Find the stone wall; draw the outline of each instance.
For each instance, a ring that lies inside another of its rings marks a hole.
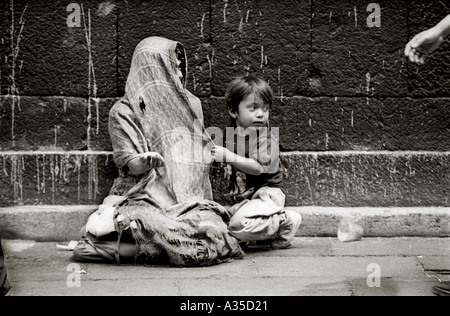
[[[259,75],[269,82],[276,95],[270,124],[280,128],[283,169],[289,205],[354,206],[450,206],[450,70],[450,55],[448,41],[422,66],[411,65],[403,56],[404,46],[414,34],[434,25],[450,12],[450,6],[441,1],[297,0],[253,0],[109,1],[4,0],[0,4],[0,206],[31,205],[92,205],[100,203],[107,194],[117,173],[111,156],[111,146],[107,128],[108,112],[116,100],[122,96],[134,47],[145,37],[158,35],[180,41],[186,46],[189,65],[188,89],[202,99],[206,126],[225,126],[229,123],[223,99],[225,88],[233,77],[248,74]],[[216,200],[224,202],[223,165],[215,165],[211,173]],[[379,25],[368,9],[371,2],[380,6]]]

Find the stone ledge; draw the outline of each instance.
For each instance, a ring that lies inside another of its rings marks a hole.
[[[353,208],[345,207],[330,207],[307,206],[303,207],[288,207],[288,209],[296,211],[302,214],[303,222],[297,234],[300,236],[336,236],[338,223],[343,218],[347,218],[364,227],[364,237],[446,237],[450,236],[450,208],[446,207],[357,207]]]
[[[287,207],[287,209],[299,212],[303,218],[303,222],[296,236],[336,236],[338,223],[340,219],[345,217],[353,220],[364,227],[364,237],[450,237],[450,208],[419,207],[403,208],[371,208],[367,207],[357,208],[346,208],[306,206],[304,207]],[[79,232],[89,215],[97,209],[97,205],[82,205],[76,206],[56,205],[54,206],[25,206],[0,208],[0,234],[3,239],[18,239],[42,241],[69,241],[80,237]]]
[[[450,187],[450,152],[403,151],[399,152],[382,151],[378,152],[352,151],[341,151],[337,152],[289,152],[280,154],[281,168],[284,175],[283,182],[287,195],[286,205],[291,206],[314,205],[328,207],[450,207],[449,191]],[[4,176],[0,176],[0,207],[27,205],[98,205],[107,196],[117,174],[117,170],[112,159],[112,152],[104,151],[70,151],[66,152],[48,151],[12,152],[0,152],[0,168]],[[226,205],[227,199],[224,193],[228,190],[228,182],[224,176],[225,172],[223,164],[214,163],[210,174],[216,202]]]
[[[62,241],[76,239],[80,237],[79,231],[85,223],[89,215],[95,211],[98,207],[97,205],[80,205],[76,206],[62,205],[44,205],[42,206],[21,206],[0,208],[0,236],[5,239],[27,239],[39,241]]]

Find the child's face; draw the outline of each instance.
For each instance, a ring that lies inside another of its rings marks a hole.
[[[242,100],[239,105],[237,112],[229,111],[230,115],[236,120],[237,127],[247,128],[250,127],[267,127],[269,122],[269,104],[264,103],[260,99],[256,98],[254,93],[251,93]]]

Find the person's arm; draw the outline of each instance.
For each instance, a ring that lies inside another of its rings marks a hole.
[[[450,15],[448,15],[440,22],[436,25],[436,27],[439,31],[440,29],[441,34],[444,38],[450,35]]]
[[[422,64],[425,62],[424,55],[432,53],[440,46],[446,36],[447,37],[450,33],[450,15],[448,15],[435,26],[414,36],[412,40],[406,45],[405,50],[405,56],[409,58],[412,63]]]
[[[131,173],[136,176],[141,175],[146,173],[151,169],[160,167],[164,165],[164,159],[159,153],[153,152],[148,152],[143,154],[142,154],[135,158],[130,160],[127,165]]]
[[[221,146],[214,146],[211,153],[214,160],[220,162],[224,162],[228,163],[234,167],[247,174],[254,175],[259,175],[263,173],[263,167],[260,163],[253,159],[245,158],[238,155]]]

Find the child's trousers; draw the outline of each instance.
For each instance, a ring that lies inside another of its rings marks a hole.
[[[301,222],[301,218],[300,214],[295,214],[291,215],[286,213],[284,209],[285,203],[285,195],[279,188],[263,187],[255,193],[251,200],[245,200],[231,207],[230,212],[233,214],[228,227],[229,233],[239,240],[244,241],[273,240],[279,238],[282,234],[286,243],[290,243]]]

